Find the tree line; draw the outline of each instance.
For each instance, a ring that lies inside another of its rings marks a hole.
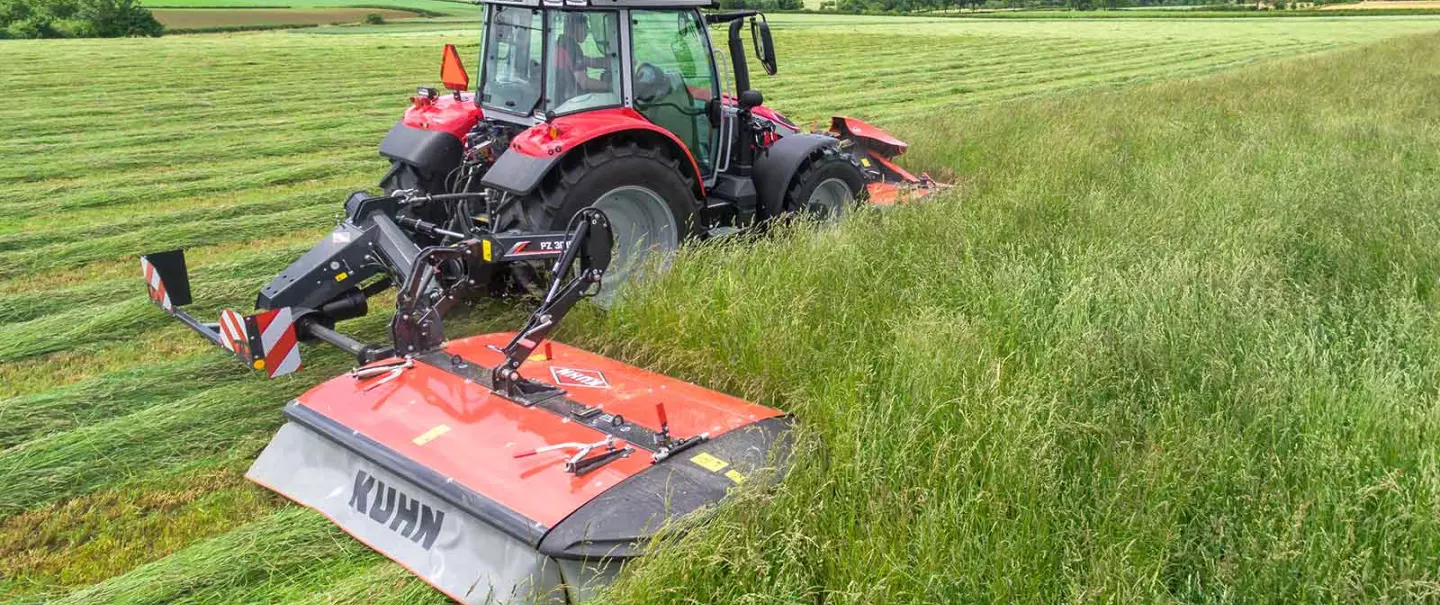
[[[135,0],[0,0],[0,38],[60,38],[160,36],[164,28],[151,13]]]

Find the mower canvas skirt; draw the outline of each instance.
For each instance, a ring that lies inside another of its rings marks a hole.
[[[781,412],[556,343],[524,365],[526,375],[564,390],[564,394],[525,405],[492,391],[487,371],[503,359],[495,349],[509,342],[511,334],[490,334],[449,342],[442,351],[423,356],[388,373],[337,377],[312,389],[285,407],[287,421],[247,473],[248,478],[322,514],[351,535],[404,566],[457,601],[468,603],[572,603],[583,599],[611,579],[627,559],[640,555],[649,538],[667,523],[713,505],[742,481],[775,481],[783,471],[790,421]],[[682,449],[665,447],[702,434]],[[594,466],[569,464],[587,455]]]

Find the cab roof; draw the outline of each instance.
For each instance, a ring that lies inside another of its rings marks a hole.
[[[695,8],[715,5],[715,0],[475,0],[480,4],[488,4],[546,8]]]

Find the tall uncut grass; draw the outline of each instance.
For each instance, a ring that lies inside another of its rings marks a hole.
[[[1440,19],[1076,23],[776,16],[781,75],[762,81],[768,99],[802,123],[839,111],[877,122],[913,144],[905,163],[958,184],[925,205],[854,216],[846,225],[689,249],[673,271],[606,316],[583,306],[560,337],[660,371],[783,408],[802,420],[802,444],[795,474],[776,492],[746,491],[712,523],[664,544],[607,597],[611,603],[932,602],[1427,600],[1436,596],[1434,310],[1438,39],[1433,35],[1360,48],[1359,44],[1440,28]],[[307,346],[306,373],[270,384],[154,310],[137,279],[136,253],[186,245],[200,316],[250,304],[255,289],[328,229],[344,196],[384,174],[375,146],[417,84],[430,83],[442,42],[476,53],[473,30],[389,35],[262,34],[0,44],[0,81],[12,97],[0,112],[0,408],[0,601],[109,603],[442,602],[441,596],[312,514],[288,505],[237,478],[280,423],[283,400],[350,366],[340,353]],[[514,328],[523,312],[494,302],[446,324],[456,335]],[[1287,56],[1346,49],[1185,82],[1163,82]],[[384,338],[384,312],[345,326],[364,339]]]
[[[1425,601],[1440,598],[1440,494],[1436,278],[1440,275],[1440,91],[1440,53],[1433,35],[1190,82],[985,110],[900,128],[913,143],[915,164],[952,166],[962,176],[959,190],[925,205],[854,217],[843,226],[741,245],[691,249],[668,277],[610,316],[607,331],[587,331],[593,344],[655,367],[792,410],[804,426],[803,454],[792,477],[774,493],[758,493],[643,563],[610,596],[614,603],[1311,602]]]

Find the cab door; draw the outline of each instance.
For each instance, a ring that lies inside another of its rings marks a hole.
[[[717,130],[711,123],[709,113],[710,103],[720,95],[704,23],[698,11],[692,9],[650,10],[630,9],[633,108],[652,122],[676,135],[686,145],[705,176],[713,172]]]

